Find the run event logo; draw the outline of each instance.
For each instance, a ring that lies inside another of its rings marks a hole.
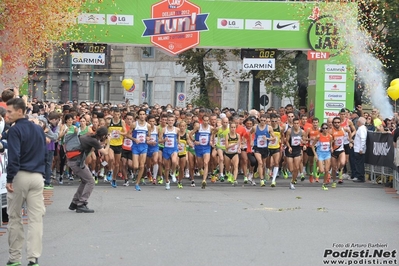
[[[151,43],[156,46],[174,55],[178,54],[189,49],[197,46],[200,42],[200,32],[209,30],[205,22],[209,14],[207,13],[201,14],[201,8],[198,6],[186,0],[164,0],[151,6],[151,19],[143,19],[145,30],[141,37],[151,37]]]

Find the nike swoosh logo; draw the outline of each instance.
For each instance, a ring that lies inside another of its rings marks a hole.
[[[283,25],[279,25],[281,24],[279,22],[276,27],[278,28],[276,29],[281,29],[287,27],[291,25],[296,24],[296,22],[287,24]]]

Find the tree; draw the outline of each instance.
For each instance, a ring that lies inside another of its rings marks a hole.
[[[208,84],[215,79],[221,83],[223,78],[230,78],[232,72],[228,67],[226,63],[230,56],[236,60],[240,50],[209,49],[199,48],[195,48],[186,51],[178,55],[179,60],[175,63],[181,65],[185,68],[185,72],[193,74],[194,76],[191,80],[190,87],[193,92],[196,92],[194,98],[192,99],[192,103],[198,106],[209,107],[213,107],[213,103],[209,100],[208,93]],[[223,76],[218,77],[212,67],[213,62],[217,61],[218,67]]]

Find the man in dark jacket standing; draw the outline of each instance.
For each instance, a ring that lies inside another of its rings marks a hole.
[[[9,248],[9,261],[6,265],[21,265],[22,254],[22,250],[24,243],[24,232],[23,225],[21,221],[21,207],[26,204],[28,215],[27,250],[27,259],[30,266],[37,265],[37,261],[42,252],[43,218],[45,211],[43,196],[43,176],[45,173],[45,164],[46,144],[44,131],[41,127],[31,122],[25,118],[25,114],[26,106],[24,100],[19,98],[14,98],[7,101],[7,115],[10,123],[15,123],[8,131],[8,155],[7,178],[6,188],[8,193],[7,196],[9,221],[8,228],[9,234],[8,238]]]

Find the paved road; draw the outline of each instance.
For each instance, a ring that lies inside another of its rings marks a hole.
[[[192,189],[186,180],[184,189],[177,189],[174,184],[169,192],[162,186],[143,185],[141,192],[134,191],[133,186],[113,188],[105,184],[99,184],[92,194],[89,206],[95,210],[95,214],[78,214],[67,209],[78,182],[68,185],[56,186],[52,197],[53,203],[47,207],[44,236],[44,252],[39,262],[41,266],[138,265],[265,265],[283,266],[327,265],[323,257],[326,252],[346,252],[345,244],[365,244],[366,247],[352,247],[348,249],[354,251],[369,250],[369,254],[379,250],[392,252],[399,249],[399,200],[396,194],[387,194],[380,184],[355,184],[348,181],[344,184],[328,191],[322,191],[319,185],[299,182],[295,191],[288,190],[288,180],[278,180],[277,188],[244,186],[233,187],[226,183],[210,184],[204,191],[198,186]],[[7,258],[7,234],[0,237],[0,265],[5,265]],[[367,247],[368,243],[381,243],[381,248]],[[396,259],[397,254],[389,253],[389,257]],[[375,265],[375,263],[358,265]]]

